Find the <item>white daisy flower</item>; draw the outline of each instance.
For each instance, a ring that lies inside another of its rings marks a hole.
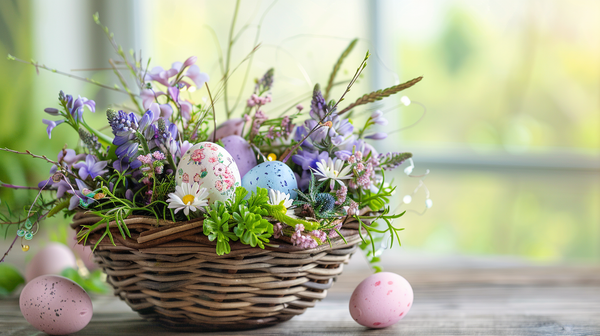
[[[183,209],[185,215],[188,216],[190,211],[195,212],[208,205],[208,192],[206,188],[199,188],[199,183],[193,183],[193,185],[184,182],[181,186],[176,186],[176,190],[175,193],[170,193],[167,201],[169,204],[168,208],[175,209],[175,213]]]
[[[283,204],[286,209],[287,209],[292,206],[293,202],[293,199],[290,199],[290,195],[286,193],[277,190],[269,189],[269,204],[272,205],[279,205],[283,200]]]
[[[351,165],[349,165],[344,168],[343,169],[344,161],[337,158],[333,160],[329,156],[326,160],[322,159],[316,163],[317,167],[315,174],[321,177],[318,181],[324,181],[331,178],[330,187],[333,191],[336,182],[340,183],[340,185],[345,185],[342,180],[351,178]]]

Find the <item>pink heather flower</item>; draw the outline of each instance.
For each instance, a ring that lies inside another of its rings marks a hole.
[[[318,239],[322,242],[325,242],[327,238],[327,234],[324,232],[320,230],[313,230],[311,233],[314,237]]]
[[[357,161],[361,161],[363,156],[362,152],[358,151],[355,154]]]
[[[338,236],[338,234],[335,229],[340,230],[342,226],[342,221],[337,221],[337,223],[334,227],[334,229],[331,229],[329,232],[329,238],[334,238]]]
[[[267,94],[264,98],[265,103],[269,103],[272,102],[272,98],[270,94]]]
[[[347,161],[351,164],[353,164],[357,162],[356,156],[355,155],[351,155],[348,159]]]
[[[268,118],[265,114],[263,110],[258,110],[255,114],[255,120],[259,120],[264,121],[268,119]]]
[[[282,226],[281,223],[278,222],[273,225],[273,237],[276,239],[280,238],[283,234],[282,230]]]
[[[336,197],[337,199],[335,203],[337,205],[344,203],[346,199],[348,188],[344,185],[342,185],[336,192]]]
[[[164,169],[164,166],[160,165],[158,166],[156,166],[155,169],[155,173],[158,175],[162,174]]]
[[[152,164],[153,160],[152,159],[152,155],[150,154],[146,154],[148,155],[139,155],[137,158],[137,160],[141,161],[144,164]]]
[[[281,127],[285,129],[285,127],[286,129],[289,123],[290,123],[290,119],[288,115],[284,116],[281,123]]]
[[[151,155],[153,156],[155,160],[165,160],[165,155],[162,153],[158,151],[156,151]]]
[[[247,106],[250,107],[254,107],[256,104],[256,102],[251,98],[247,100]]]
[[[243,118],[245,122],[250,122],[251,120],[251,116],[250,118],[249,114],[244,114]]]
[[[346,209],[348,215],[352,216],[353,215],[358,214],[358,203],[352,200],[350,203],[351,204],[347,207],[343,207],[348,209]]]
[[[296,107],[296,108],[299,112],[303,110],[305,108],[300,104],[299,103]]]
[[[362,188],[367,189],[370,187],[371,181],[368,175],[366,174],[364,174],[364,175],[358,178],[358,183]]]
[[[350,181],[348,184],[349,188],[353,189],[357,189],[358,187],[358,186],[354,181]]]
[[[300,231],[301,232],[305,230],[304,225],[302,224],[298,224],[295,226],[295,230],[296,232]]]
[[[360,162],[356,164],[356,169],[359,173],[362,172],[365,168],[364,164],[361,162]]]

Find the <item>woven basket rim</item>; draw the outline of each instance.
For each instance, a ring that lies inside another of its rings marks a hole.
[[[217,242],[211,242],[202,232],[203,219],[198,218],[188,221],[174,222],[141,215],[132,215],[123,220],[131,230],[142,231],[136,238],[123,237],[119,231],[115,221],[109,222],[115,245],[120,248],[139,250],[160,247],[173,247],[173,242],[177,240],[179,244],[187,245],[209,246],[214,248]],[[343,228],[339,230],[345,238],[339,237],[331,238],[331,244],[325,243],[314,248],[307,249],[292,245],[289,241],[271,238],[270,243],[263,249],[236,242],[230,241],[231,250],[230,254],[239,254],[243,255],[261,253],[265,251],[291,253],[317,253],[334,249],[343,249],[343,244],[351,248],[361,240],[356,221],[351,217],[347,216],[339,219],[347,221],[342,224],[353,223],[352,228]],[[100,217],[89,211],[77,211],[70,226],[77,231],[81,230],[83,225],[88,225],[97,223]],[[114,246],[105,236],[98,246],[101,250],[115,248],[106,245]],[[106,224],[101,224],[91,232],[93,234],[106,229]],[[79,244],[92,246],[98,241],[92,238],[84,244],[81,240]],[[361,213],[369,212],[366,208]],[[189,242],[189,244],[185,244],[182,240]]]

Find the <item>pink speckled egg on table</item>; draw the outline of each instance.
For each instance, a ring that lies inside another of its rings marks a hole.
[[[372,275],[368,277],[359,284],[354,291],[350,299],[349,308],[352,318],[360,324],[370,328],[383,328],[394,324],[404,317],[408,313],[413,302],[413,293],[412,288],[406,279],[394,273],[386,272],[380,272]]]
[[[84,328],[92,318],[93,310],[91,299],[82,287],[70,280],[61,276],[51,275],[44,275],[31,280],[23,289],[21,293],[19,303],[21,312],[27,321],[35,328],[51,335],[63,335],[76,332]]]

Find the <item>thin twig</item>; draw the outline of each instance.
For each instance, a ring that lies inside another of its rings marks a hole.
[[[4,183],[0,183],[0,186],[3,187],[14,189],[30,189],[39,190],[39,188],[38,187],[22,186],[15,185]]]
[[[9,54],[8,59],[11,60],[16,61],[21,63],[28,64],[35,66],[36,70],[41,68],[42,69],[55,73],[71,78],[93,84],[106,89],[127,94],[130,94],[126,91],[115,87],[113,87],[103,84],[91,79],[78,76],[47,67],[46,65],[40,64],[36,62],[30,61],[26,61],[15,57]]]
[[[225,72],[223,75],[224,78],[228,77],[229,73],[229,69],[231,56],[231,51],[233,44],[233,36],[236,20],[237,22],[237,17],[239,10],[240,0],[237,0],[229,34],[227,53]],[[224,101],[227,119],[229,119],[231,113],[230,112],[228,106],[228,87],[227,82],[225,82],[224,93]]]
[[[253,53],[250,57],[242,83],[238,96],[234,105],[232,108],[232,111],[235,111],[241,99],[244,88],[248,78],[252,63],[254,54]],[[271,4],[265,11],[262,16],[257,27],[257,31],[255,36],[254,45],[258,45],[258,42],[263,21],[268,13],[278,0],[274,0]]]
[[[334,113],[339,103],[344,99],[345,95],[349,92],[351,87],[358,79],[360,75],[366,66],[366,62],[370,55],[367,50],[367,54],[358,68],[354,76],[348,85],[345,91],[340,98],[336,103],[320,120],[315,127],[312,128],[304,138],[294,145],[282,161],[284,164],[291,156],[295,150],[297,150],[304,141],[309,138],[310,135],[323,126],[322,124],[325,119]]]
[[[2,258],[1,260],[0,258],[0,263],[4,262],[5,257],[6,257],[13,247],[19,236],[17,235],[15,235],[15,238],[8,249],[4,254]]]
[[[6,148],[0,148],[0,150],[9,152],[17,154],[28,155],[33,156],[31,157],[42,159],[57,166],[57,167],[60,166],[58,162],[49,159],[44,155],[36,155],[27,150],[25,152],[21,152],[14,150]]]
[[[217,128],[216,125],[216,112],[214,108],[214,102],[208,85],[205,83],[206,88],[211,102],[211,107],[213,114],[213,124],[214,128],[213,133],[213,141],[217,142],[216,141],[216,132]]]
[[[126,81],[116,66],[115,62],[111,59],[109,59],[109,63],[110,63],[113,69],[113,71],[117,76],[123,86],[140,113],[141,114],[145,113],[144,112],[136,98],[135,94],[132,93],[129,89]]]

